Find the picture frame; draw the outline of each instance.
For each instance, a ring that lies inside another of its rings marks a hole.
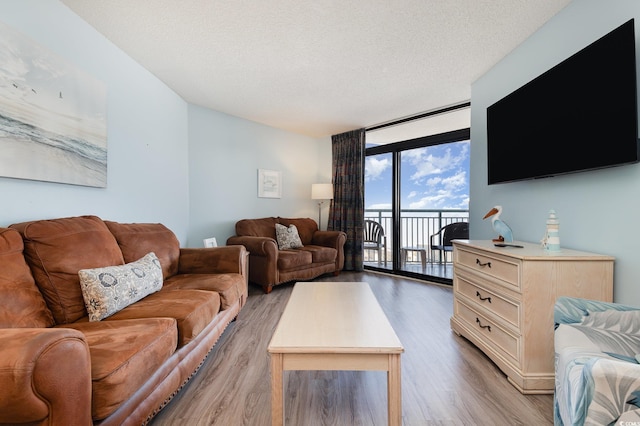
[[[3,54],[0,64],[0,125],[0,176],[5,177],[103,188],[107,188],[107,85],[7,24],[0,23],[0,50]]]
[[[205,248],[210,248],[217,247],[217,241],[215,237],[209,237],[211,238],[207,238],[203,239],[203,243]]]
[[[258,169],[258,197],[263,198],[281,198],[282,176],[280,171],[262,169]]]

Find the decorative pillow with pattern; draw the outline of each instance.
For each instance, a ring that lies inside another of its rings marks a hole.
[[[119,311],[150,294],[158,291],[162,288],[163,280],[161,265],[155,253],[150,252],[139,260],[123,265],[81,270],[78,272],[83,296],[90,321],[99,321]]]
[[[279,224],[275,224],[276,234],[277,241],[279,249],[288,249],[304,247],[301,240],[296,226],[292,224],[287,227],[283,225]]]

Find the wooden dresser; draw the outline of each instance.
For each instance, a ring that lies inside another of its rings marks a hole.
[[[509,381],[524,394],[554,393],[554,346],[553,335],[554,327],[553,314],[555,299],[560,296],[571,296],[612,302],[614,257],[566,249],[553,253],[543,250],[539,244],[518,242],[524,248],[506,247],[495,247],[493,242],[488,240],[455,240],[454,245],[454,275],[453,282],[454,300],[453,315],[450,322],[453,331],[469,340],[485,353],[507,376]]]

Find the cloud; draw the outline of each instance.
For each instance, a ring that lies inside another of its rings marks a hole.
[[[464,188],[467,184],[466,171],[461,170],[457,173],[451,176],[442,179],[442,183],[446,188],[451,189]]]
[[[412,181],[417,181],[424,177],[433,175],[442,174],[457,169],[467,162],[469,154],[468,142],[462,142],[451,144],[445,144],[441,146],[437,146],[412,150],[403,153],[402,156],[403,161],[407,161],[417,169],[410,177]]]
[[[377,210],[390,210],[392,207],[391,203],[379,203],[377,204],[373,204],[369,206],[365,207],[368,209]]]
[[[432,177],[427,180],[426,183],[429,186],[434,187],[442,182],[442,177],[438,176],[434,176],[436,177]]]
[[[444,191],[442,191],[434,195],[430,195],[423,197],[419,200],[409,203],[409,209],[429,209],[442,208],[443,203],[447,201],[451,198],[451,194]]]
[[[376,158],[371,157],[367,157],[365,167],[365,182],[367,182],[378,179],[382,174],[386,170],[391,167],[391,162],[389,158],[384,158],[380,160]]]

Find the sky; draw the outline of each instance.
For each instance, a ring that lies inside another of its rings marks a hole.
[[[9,26],[0,22],[0,114],[57,134],[79,138],[106,149],[107,143],[107,126],[106,122],[107,94],[106,85],[41,45]]]
[[[469,191],[470,141],[464,141],[431,146],[401,152],[401,209],[408,210],[433,209],[437,210],[454,209],[468,209],[469,201]],[[392,193],[392,153],[366,157],[365,168],[365,209],[391,209]]]

